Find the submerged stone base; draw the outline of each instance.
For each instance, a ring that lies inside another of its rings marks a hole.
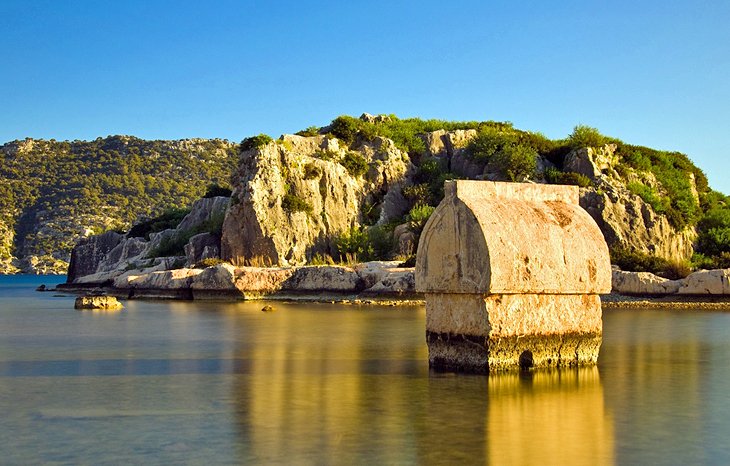
[[[578,366],[596,364],[602,339],[601,334],[571,334],[533,335],[503,338],[435,333],[427,331],[427,340],[429,352],[429,364],[431,368],[442,371],[484,374],[496,371],[537,368]]]
[[[600,299],[598,295],[519,294],[510,295],[450,294],[439,293],[426,295],[426,308],[427,338],[430,366],[437,370],[476,373],[520,369],[589,365],[596,364],[601,343],[602,327]]]

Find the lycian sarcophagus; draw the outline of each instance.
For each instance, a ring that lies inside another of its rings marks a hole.
[[[427,315],[426,322],[430,366],[436,369],[481,373],[503,369],[596,364],[601,342],[602,322],[599,293],[611,292],[611,270],[608,249],[600,230],[590,215],[579,206],[579,192],[576,186],[567,186],[459,180],[445,182],[445,197],[425,226],[418,247],[416,270],[416,290],[425,294]]]

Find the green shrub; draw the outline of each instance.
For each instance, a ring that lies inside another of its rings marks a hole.
[[[330,133],[347,144],[350,145],[354,143],[361,126],[363,122],[356,118],[342,115],[333,120],[330,126]]]
[[[393,251],[394,245],[393,230],[395,226],[394,224],[386,224],[369,227],[366,231],[369,244],[368,252],[371,255],[364,257],[364,260],[384,260],[389,259]]]
[[[405,198],[409,200],[413,204],[419,203],[424,204],[429,204],[431,201],[431,191],[428,183],[418,183],[420,184],[411,185],[403,188],[402,192]]]
[[[368,163],[362,155],[356,152],[348,151],[339,163],[345,167],[349,174],[353,177],[359,177],[363,175],[368,171],[369,167]]]
[[[304,212],[311,215],[313,211],[312,206],[300,197],[290,192],[288,192],[283,196],[281,205],[284,210],[291,213],[300,212]]]
[[[254,149],[259,149],[273,141],[271,137],[265,134],[259,134],[259,135],[246,138],[241,142],[239,147],[241,152],[242,152]]]
[[[691,261],[693,266],[698,269],[721,269],[730,268],[730,252],[723,252],[716,256],[707,256],[701,253],[694,253]]]
[[[135,225],[129,230],[128,237],[142,237],[149,241],[150,234],[160,232],[167,229],[174,229],[183,219],[190,212],[189,208],[175,208],[171,209],[168,209],[159,216],[139,223]]]
[[[411,229],[418,233],[422,230],[428,220],[435,210],[435,207],[429,205],[421,204],[416,204],[409,212],[407,215],[407,220],[410,224]]]
[[[303,176],[305,180],[309,180],[319,178],[322,173],[320,168],[314,163],[309,162],[304,167],[304,171]]]
[[[576,172],[568,171],[563,174],[563,183],[569,185],[573,185],[585,188],[592,186],[591,180],[586,176],[582,174]]]
[[[185,256],[184,247],[193,235],[189,230],[188,232],[178,232],[172,235],[164,237],[158,244],[158,245],[147,254],[147,258],[165,257],[176,256]]]
[[[730,227],[714,227],[706,230],[702,230],[698,236],[696,250],[701,253],[712,256],[718,256],[724,253],[730,253]]]
[[[231,197],[232,191],[230,188],[218,185],[219,184],[209,184],[203,197],[203,198],[222,197]]]
[[[335,263],[332,257],[328,254],[324,254],[316,253],[307,261],[308,265],[334,265]]]
[[[468,157],[477,162],[486,163],[492,161],[493,157],[507,146],[512,145],[516,143],[515,138],[508,134],[492,127],[482,127],[479,131],[476,137],[471,140],[467,146],[466,153]]]
[[[650,205],[655,212],[659,214],[666,212],[668,207],[668,199],[660,197],[653,188],[637,182],[631,182],[627,185],[627,189],[632,193],[639,196],[643,201]]]
[[[194,265],[194,268],[206,268],[216,266],[220,264],[225,263],[225,261],[220,258],[207,258],[200,261]]]
[[[519,145],[506,145],[492,157],[492,162],[496,164],[501,175],[507,179],[514,182],[523,181],[533,177],[535,172],[537,163],[536,159],[537,155],[531,148]]]
[[[313,155],[313,157],[318,158],[322,160],[329,161],[337,160],[339,158],[339,154],[337,152],[330,150],[317,150]]]
[[[610,247],[609,249],[612,264],[619,266],[623,271],[642,272],[650,272],[668,279],[676,279],[683,278],[691,273],[691,268],[689,264],[684,262],[671,261],[657,256],[635,251],[620,247]]]
[[[609,143],[616,141],[603,135],[595,128],[584,125],[578,125],[574,127],[572,134],[568,138],[568,143],[572,148],[593,147],[601,147]]]
[[[372,256],[372,249],[367,234],[360,227],[354,226],[336,237],[334,242],[340,262],[359,261],[363,261]]]
[[[311,126],[303,130],[299,131],[295,134],[306,137],[316,136],[319,134],[320,128],[316,126]]]
[[[563,172],[555,168],[549,167],[543,173],[547,183],[552,184],[556,184],[573,185],[585,188],[592,186],[591,180],[586,176],[582,174],[574,172]]]

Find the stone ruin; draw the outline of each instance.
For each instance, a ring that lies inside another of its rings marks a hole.
[[[611,291],[611,269],[608,249],[600,230],[590,215],[579,206],[579,188],[568,186],[459,180],[445,182],[445,197],[425,226],[418,247],[416,270],[416,290],[425,294],[427,338],[430,367],[439,370],[479,373],[518,368],[588,365],[596,364],[602,337],[602,314],[599,294]]]

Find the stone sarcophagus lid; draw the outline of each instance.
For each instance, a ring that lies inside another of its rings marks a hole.
[[[458,180],[445,182],[445,197],[425,226],[418,247],[416,269],[416,289],[426,296],[426,323],[430,366],[436,369],[481,373],[502,369],[596,364],[602,336],[602,318],[599,294],[611,291],[611,270],[608,249],[602,234],[595,222],[579,205],[579,189],[569,186]]]

